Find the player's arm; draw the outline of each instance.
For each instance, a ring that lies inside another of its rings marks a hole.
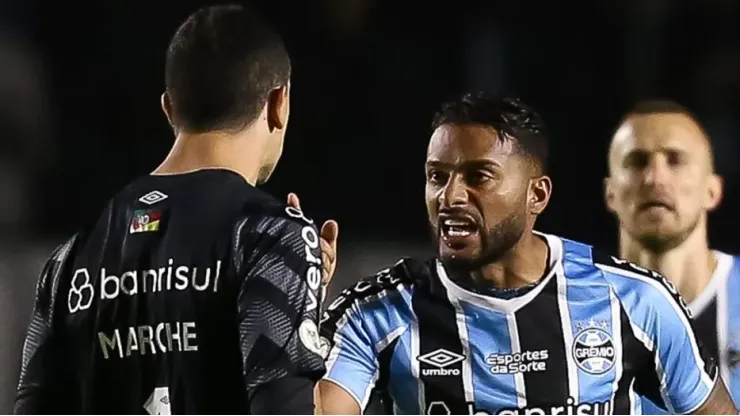
[[[656,371],[651,374],[656,377],[653,383],[658,389],[651,389],[656,402],[661,402],[668,411],[681,414],[737,414],[737,411],[719,375],[713,359],[697,338],[692,326],[691,316],[685,303],[673,286],[662,278],[656,287],[660,295],[651,300],[654,306],[654,312],[651,336],[655,340],[652,363],[660,363],[660,368],[656,365]]]
[[[673,414],[705,413],[710,414],[736,414],[735,407],[718,375],[717,368],[707,350],[702,347],[693,330],[691,314],[685,302],[676,289],[666,278],[657,273],[615,258],[611,271],[628,278],[617,284],[617,289],[629,315],[633,334],[644,347],[649,358],[638,376],[635,385],[636,391]]]
[[[713,389],[709,397],[703,405],[692,414],[707,415],[735,415],[739,413],[724,383],[721,378],[717,377],[717,380]]]
[[[45,264],[39,278],[33,311],[23,349],[21,372],[13,414],[64,414],[75,413],[73,396],[69,390],[72,384],[70,380],[72,370],[64,365],[68,362],[58,323],[57,310],[67,306],[67,298],[57,296],[60,277],[75,238],[56,249]]]
[[[363,318],[362,309],[357,303],[351,290],[345,290],[328,306],[320,327],[322,340],[328,347],[326,367],[327,371],[325,377],[317,384],[316,394],[319,398],[318,405],[318,414],[361,414],[366,405],[378,374],[378,364],[376,350]]]
[[[307,219],[272,218],[242,227],[241,236],[248,251],[243,249],[241,255],[245,274],[238,296],[239,329],[244,378],[249,397],[252,414],[312,414],[314,410],[313,389],[316,382],[324,374],[325,368],[319,348],[318,331],[321,297],[321,255],[316,228]]]

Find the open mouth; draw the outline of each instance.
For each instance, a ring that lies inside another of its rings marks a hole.
[[[477,233],[478,229],[476,222],[471,218],[464,216],[456,216],[454,217],[444,217],[440,219],[440,227],[441,233],[444,238],[462,238],[470,236]]]

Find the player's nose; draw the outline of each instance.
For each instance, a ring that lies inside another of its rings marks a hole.
[[[453,175],[449,180],[440,196],[440,203],[441,207],[451,207],[465,205],[468,203],[468,191],[463,178],[459,175]]]
[[[664,185],[668,182],[671,173],[667,161],[659,155],[652,157],[645,169],[645,175],[644,180],[646,185],[653,186],[660,186]]]

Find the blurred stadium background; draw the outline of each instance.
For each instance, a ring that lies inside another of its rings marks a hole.
[[[740,142],[740,3],[736,0],[615,0],[597,1],[493,0],[485,2],[434,2],[374,0],[268,0],[264,6],[284,34],[294,60],[293,112],[283,160],[267,189],[280,198],[297,191],[308,214],[318,220],[336,218],[340,224],[340,261],[334,290],[401,257],[427,253],[427,232],[423,196],[423,166],[431,116],[438,103],[467,89],[501,89],[519,95],[539,110],[551,126],[554,198],[538,229],[612,248],[616,245],[616,223],[605,211],[601,192],[608,139],[622,113],[638,99],[662,97],[677,100],[694,110],[713,138],[719,171],[726,178],[726,200],[710,221],[713,246],[731,252],[740,252],[740,242],[736,241]],[[20,350],[39,268],[52,248],[102,208],[110,195],[132,178],[152,171],[167,152],[173,138],[159,108],[165,48],[176,27],[190,12],[211,2],[177,1],[144,3],[115,0],[95,2],[41,2],[37,0],[5,0],[0,3],[0,377],[0,414],[10,411],[18,372]]]

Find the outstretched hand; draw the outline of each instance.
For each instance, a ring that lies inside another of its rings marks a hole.
[[[330,283],[336,269],[337,257],[338,223],[334,220],[327,220],[322,225],[320,229],[320,243],[322,255],[322,266],[323,270],[322,281],[324,287]],[[293,193],[288,193],[288,205],[296,209],[301,210],[300,201],[297,195]]]

